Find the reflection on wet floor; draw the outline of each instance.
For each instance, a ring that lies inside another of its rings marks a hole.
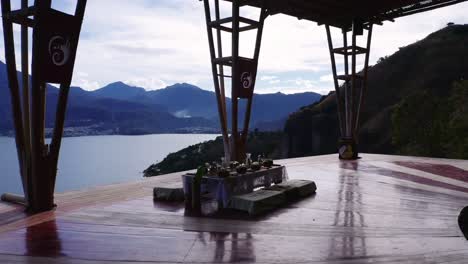
[[[26,228],[25,242],[26,250],[26,255],[30,256],[53,257],[65,256],[62,251],[62,245],[60,236],[58,232],[57,225],[56,221],[50,221],[39,225],[30,226]]]
[[[180,212],[184,210],[184,203],[178,202],[167,202],[157,201],[153,201],[154,209],[163,211],[172,212]]]
[[[218,232],[211,232],[207,233],[203,232],[200,232],[198,238],[202,244],[206,246],[210,243],[215,243],[215,249],[213,253],[213,262],[217,263],[226,262],[234,263],[243,262],[255,262],[256,258],[255,254],[254,241],[252,234],[248,233],[240,234],[236,233]]]
[[[385,156],[366,156],[370,158],[352,162],[337,161],[335,157],[315,157],[286,161],[291,179],[307,179],[316,181],[318,188],[317,195],[288,205],[259,217],[250,217],[245,213],[234,212],[201,217],[185,216],[184,203],[171,203],[153,202],[152,188],[163,183],[174,185],[181,178],[177,176],[162,176],[139,183],[112,186],[59,195],[57,200],[59,205],[55,211],[32,216],[25,215],[22,211],[0,204],[0,263],[61,263],[101,263],[105,261],[152,263],[222,263],[245,262],[274,263],[371,263],[385,263],[402,261],[406,263],[465,263],[468,256],[468,244],[461,231],[457,221],[460,210],[468,204],[468,193],[454,190],[454,187],[468,188],[462,179],[467,175],[468,162]],[[208,211],[216,207],[215,203],[205,202],[202,209]],[[33,257],[43,257],[59,258],[56,262],[44,261]],[[456,173],[456,177],[445,176],[446,170]],[[398,160],[412,163],[397,163]]]
[[[343,232],[342,236],[334,236],[330,238],[329,257],[332,259],[339,258],[367,257],[366,240],[366,235],[362,227],[365,227],[365,220],[364,216],[361,212],[362,198],[362,194],[360,190],[359,175],[349,170],[342,169],[340,172],[339,179],[341,184],[339,185],[337,201],[333,226],[339,226],[350,227],[348,232]],[[358,170],[359,165],[358,161],[342,161],[342,167],[347,169]]]

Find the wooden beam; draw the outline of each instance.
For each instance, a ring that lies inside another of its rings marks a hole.
[[[268,1],[266,6],[273,14],[280,13],[296,17],[299,19],[304,19],[316,22],[320,25],[324,24],[341,28],[348,28],[352,25],[349,23],[352,19],[359,18],[363,19],[363,24],[382,24],[383,21],[392,21],[397,18],[415,14],[453,5],[468,1],[466,0],[399,0],[382,0],[378,1],[372,0],[352,1],[330,0],[283,0],[281,1]],[[246,5],[261,8],[261,0],[249,0],[242,3]]]
[[[370,52],[372,40],[373,29],[373,25],[371,24],[368,29],[367,46],[367,51],[364,66],[363,73],[364,71],[363,78],[363,82],[359,100],[357,113],[358,113],[356,120],[355,127],[356,134],[358,133],[360,125],[359,126],[361,111],[362,113],[363,106],[365,103],[365,98],[367,93],[368,85],[368,74],[369,66]]]
[[[227,110],[226,103],[225,86],[225,82],[224,77],[231,78],[233,77],[229,77],[224,74],[224,66],[220,64],[219,67],[219,71],[220,93],[221,105],[222,109],[222,113],[225,124],[226,129],[225,134],[228,135],[227,128]],[[218,56],[221,57],[223,56],[222,39],[221,30],[218,29],[216,32],[217,34],[217,40]],[[221,0],[215,0],[215,16],[217,20],[220,20],[220,10],[219,1]],[[227,150],[225,153],[225,160],[226,162],[230,162],[229,140],[226,138],[225,144],[227,144]]]
[[[359,120],[365,93],[366,93],[367,76],[369,64],[369,58],[373,25],[371,24],[360,28],[361,24],[357,25],[353,25],[351,35],[351,44],[348,43],[348,34],[347,29],[342,29],[343,43],[343,48],[333,48],[332,38],[330,29],[330,25],[326,25],[327,36],[331,61],[337,100],[338,115],[340,123],[340,130],[341,134],[340,145],[340,158],[347,159],[357,159],[358,128]],[[344,55],[344,75],[337,75],[335,54],[340,54]],[[365,51],[365,63],[362,75],[357,72],[357,55],[363,53],[355,51]],[[357,46],[357,35],[363,35],[364,30],[368,30],[367,46],[363,48]],[[341,94],[341,88],[338,83],[338,80],[343,80],[344,82],[342,89],[344,89],[344,95]],[[343,111],[340,110],[342,101],[344,101],[344,107]],[[361,21],[353,21],[353,23],[361,23]],[[343,146],[347,149],[342,149]]]
[[[337,73],[335,56],[333,50],[333,42],[332,40],[330,26],[326,24],[325,29],[326,27],[327,38],[329,49],[330,57],[331,61],[333,78],[335,90],[337,106],[338,114],[338,118],[340,129],[340,134],[343,135],[344,133],[344,126],[343,119],[342,115],[344,114],[342,105],[341,101],[341,97],[340,86],[339,86]]]
[[[253,59],[256,63],[257,69],[258,67],[258,63],[260,52],[262,40],[263,32],[264,22],[268,14],[266,8],[265,10],[264,5],[262,5],[258,25],[258,29],[255,44],[254,55]],[[249,127],[252,107],[254,95],[252,95],[252,97],[248,99],[247,104],[246,110],[242,135],[242,141],[244,146],[246,146],[248,137]],[[254,82],[256,81],[255,79]]]
[[[350,116],[350,99],[349,82],[345,80],[344,87],[344,101],[345,123],[345,130],[344,137],[348,137],[347,138],[351,137],[350,122],[351,117]],[[347,46],[348,48],[347,31],[344,29],[342,29],[343,41],[343,47],[345,47],[344,62],[344,74],[345,76],[349,76],[349,60],[347,52],[348,51]]]
[[[343,55],[348,54],[348,55],[359,54],[366,54],[368,49],[357,46],[354,46],[356,47],[345,47],[337,48],[333,49],[333,52],[339,54]]]
[[[24,2],[26,0],[22,0],[22,2],[21,9],[17,10],[14,10],[10,12],[9,13],[6,17],[9,19],[11,19],[17,17],[25,17],[32,16],[34,15],[36,10],[34,6],[29,7],[27,1],[25,5]]]
[[[54,127],[53,135],[50,146],[49,161],[50,161],[49,166],[50,166],[49,170],[51,174],[51,181],[52,193],[54,192],[57,172],[57,168],[62,139],[64,127],[70,87],[70,83],[63,83],[60,87]],[[75,12],[75,16],[81,21],[77,34],[75,38],[73,46],[77,48],[78,47],[79,37],[81,30],[82,22],[85,10],[87,0],[78,0]],[[75,51],[70,59],[73,63],[72,70],[73,70],[76,55]]]
[[[14,194],[6,193],[2,195],[1,194],[0,200],[4,202],[12,203],[13,204],[17,204],[25,206],[27,206],[27,198],[26,200],[24,196],[22,196]]]
[[[356,121],[357,117],[356,109],[355,105],[356,93],[357,86],[356,88],[356,79],[357,71],[356,67],[357,61],[356,52],[353,52],[351,58],[352,75],[351,76],[351,94],[350,98],[351,98],[350,102],[351,118],[350,128],[351,132],[351,136],[356,140],[357,140],[357,135],[355,134],[354,125]],[[357,29],[356,23],[360,23],[355,20],[353,21],[352,40],[352,47],[353,51],[354,49],[357,45],[357,36],[356,27]]]
[[[23,189],[26,196],[29,192],[29,180],[26,173],[26,167],[24,131],[23,123],[23,119],[18,79],[16,68],[15,50],[14,45],[13,25],[11,21],[4,16],[3,17],[2,21],[3,23],[4,41],[6,65],[9,84],[9,88],[11,97],[11,104],[13,117],[13,121],[15,133],[15,139],[18,159]],[[11,5],[10,0],[2,0],[1,2],[3,15],[8,14],[11,10]]]
[[[45,124],[46,96],[46,83],[42,81],[39,75],[42,65],[39,64],[38,55],[40,51],[38,43],[41,37],[35,29],[33,32],[33,40],[31,72],[32,73],[31,84],[32,89],[31,92],[31,153],[31,197],[29,206],[29,210],[35,213],[49,210],[54,207],[53,184],[49,168],[50,162],[48,158],[48,146],[45,145],[45,133],[44,128]],[[51,6],[51,0],[39,0],[35,2],[36,13],[46,12]]]
[[[221,100],[225,100],[225,96],[222,96],[220,86],[216,64],[215,58],[216,56],[214,44],[213,35],[212,29],[210,25],[211,19],[211,12],[209,2],[209,0],[204,0],[205,16],[207,27],[207,33],[210,52],[212,68],[212,72],[216,97],[217,99],[218,113],[220,121],[221,129],[223,137],[223,141],[225,158],[229,160],[231,156],[231,152],[230,148],[229,137],[227,129],[227,122],[223,104]]]
[[[28,26],[22,24],[21,29],[21,67],[22,75],[23,97],[23,116],[24,138],[24,145],[25,143],[24,151],[25,161],[23,165],[25,167],[23,168],[25,175],[26,181],[28,185],[27,190],[30,190],[31,179],[31,155],[30,112],[30,104],[29,81],[29,31]],[[30,13],[33,13],[34,8],[28,8],[28,0],[22,0],[22,9],[24,10],[28,9]],[[25,193],[26,201],[30,195],[26,190]]]
[[[218,64],[226,66],[232,66],[233,64],[233,57],[231,56],[227,57],[225,57],[213,58],[213,62],[216,64]]]
[[[231,85],[232,114],[231,119],[232,122],[231,127],[231,138],[232,136],[231,144],[232,142],[231,148],[232,156],[234,160],[241,161],[242,157],[240,157],[239,148],[238,118],[238,98],[237,89],[235,88],[236,82],[232,80]],[[233,71],[232,75],[236,77],[237,65],[237,60],[239,56],[239,18],[240,8],[238,0],[232,0],[232,26],[233,30],[232,35],[232,71]]]
[[[34,20],[26,17],[18,17],[10,19],[12,22],[24,26],[22,25],[29,27],[33,27],[34,25]]]

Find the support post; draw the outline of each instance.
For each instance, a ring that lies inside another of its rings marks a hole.
[[[207,33],[208,39],[211,58],[213,80],[214,82],[214,87],[217,100],[218,111],[223,139],[224,150],[225,156],[226,161],[230,162],[230,150],[229,137],[227,125],[227,117],[225,105],[224,80],[224,76],[223,65],[219,64],[221,70],[219,74],[218,73],[217,65],[215,61],[216,56],[213,35],[213,29],[214,28],[210,27],[211,21],[211,13],[209,0],[204,0],[205,14],[206,21],[207,27]],[[222,57],[222,46],[220,33],[217,34],[218,38],[217,39],[219,51],[219,57]],[[216,7],[217,21],[219,21],[219,2],[220,1],[216,0]],[[222,83],[223,84],[220,88],[220,80],[223,80]]]
[[[23,172],[24,176],[23,184],[27,184],[30,180],[31,176],[31,145],[30,122],[30,112],[29,71],[29,52],[28,48],[29,40],[29,28],[25,25],[21,25],[21,69],[22,75],[23,97],[23,120],[24,142],[24,153]],[[28,0],[22,0],[21,9],[28,9]],[[26,200],[29,195],[27,191],[31,189],[31,186],[27,186],[23,187]]]
[[[210,0],[204,0],[205,14],[212,67],[212,71],[216,96],[218,105],[218,109],[223,137],[225,160],[229,161],[232,160],[241,161],[245,160],[246,145],[249,128],[255,82],[262,37],[264,21],[268,14],[267,10],[262,7],[260,11],[260,15],[257,20],[241,17],[241,2],[238,0],[233,0],[231,8],[232,16],[225,18],[221,18],[219,6],[219,0],[214,0],[215,11],[214,9],[215,21],[211,20]],[[253,58],[247,58],[239,56],[240,33],[251,30],[257,30],[257,34]],[[231,78],[231,101],[232,105],[231,112],[231,132],[229,137],[225,90],[225,78]],[[221,31],[227,32],[231,34],[231,56],[223,56],[223,43],[221,37]],[[239,102],[241,98],[247,100],[243,127],[239,134]],[[224,75],[224,67],[231,67],[231,76]],[[216,46],[214,42],[213,30],[216,30],[217,42]],[[240,22],[249,24],[241,27]],[[232,27],[224,25],[231,23]]]
[[[25,197],[24,202],[28,209],[34,213],[54,209],[54,193],[59,153],[65,120],[66,108],[79,37],[87,0],[78,0],[74,16],[70,15],[51,8],[51,0],[36,0],[33,7],[28,7],[28,0],[22,0],[21,10],[12,11],[10,0],[2,0],[5,50],[9,84],[11,95],[19,164]],[[53,135],[50,147],[45,144],[45,124],[46,96],[48,83],[60,84],[60,88]],[[14,42],[12,30],[13,22],[21,25],[22,82],[23,86],[22,95],[23,101],[22,110],[16,70]],[[31,78],[31,93],[29,93],[29,82],[28,27],[33,27]],[[7,198],[12,196],[7,194]]]
[[[340,129],[341,137],[339,141],[339,159],[358,159],[358,137],[360,117],[364,102],[365,95],[367,88],[367,81],[371,43],[373,24],[364,25],[359,19],[354,19],[351,24],[351,30],[347,27],[341,29],[343,40],[343,47],[339,48],[334,48],[330,25],[326,25],[326,30],[331,60],[337,106],[338,117]],[[335,56],[338,54],[344,57],[343,74],[339,76]],[[367,30],[367,38],[366,47],[359,47],[357,43],[357,37],[364,34]],[[365,55],[364,63],[364,67],[361,72],[357,73],[357,63],[358,55]],[[351,33],[351,45],[348,41],[348,34]]]
[[[5,56],[8,76],[12,110],[15,135],[15,139],[18,159],[22,183],[23,189],[25,196],[28,196],[29,192],[28,184],[29,182],[25,168],[27,165],[25,159],[25,151],[24,134],[21,104],[19,87],[18,78],[16,70],[16,63],[13,30],[13,22],[8,17],[11,12],[11,5],[10,0],[1,0],[2,8],[2,17],[4,37]]]
[[[237,88],[237,82],[234,80],[231,83],[231,101],[232,105],[231,124],[231,155],[235,160],[239,161],[242,159],[240,150],[242,142],[239,141],[238,124],[238,108],[239,96]],[[238,69],[239,47],[239,17],[240,9],[239,5],[238,0],[232,0],[232,36],[231,40],[232,58],[232,75],[234,79],[238,75]]]

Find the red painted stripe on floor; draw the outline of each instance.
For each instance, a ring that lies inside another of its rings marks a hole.
[[[357,162],[351,161],[353,162],[348,161],[346,162],[341,162],[340,167],[344,169],[352,170],[377,174],[410,181],[421,184],[453,190],[468,193],[468,188],[463,187],[450,184],[427,178],[412,174],[401,172],[379,167],[366,164],[360,164]]]
[[[449,178],[466,182],[468,182],[468,171],[451,165],[443,164],[436,164],[416,162],[396,161],[395,164],[409,168],[419,170],[430,173]]]

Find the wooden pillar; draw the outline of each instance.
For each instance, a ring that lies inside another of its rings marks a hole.
[[[213,36],[213,27],[211,27],[211,14],[209,0],[204,0],[205,13],[205,17],[207,26],[207,33],[208,39],[211,58],[212,74],[213,76],[214,86],[217,102],[219,119],[223,138],[224,151],[226,160],[230,162],[230,150],[229,137],[227,125],[227,119],[224,86],[224,77],[223,64],[219,64],[220,71],[218,74],[218,70],[216,60],[216,55]],[[217,57],[222,58],[222,46],[220,33],[217,32],[217,39],[219,52]],[[219,21],[219,0],[216,0],[216,13],[217,15],[216,20]],[[222,80],[222,85],[220,85],[220,80]]]
[[[24,134],[22,113],[19,86],[16,68],[16,63],[13,30],[13,23],[10,18],[11,10],[11,5],[10,0],[1,0],[2,8],[2,16],[4,39],[5,55],[9,85],[9,89],[10,93],[15,135],[16,148],[23,188],[26,197],[29,194],[27,173],[25,169],[27,165],[25,159],[25,151]]]
[[[78,0],[75,15],[70,15],[51,9],[51,0],[36,0],[34,6],[28,8],[28,0],[22,0],[22,5],[20,10],[11,11],[10,0],[2,0],[5,48],[6,59],[10,91],[12,96],[12,103],[18,155],[25,197],[25,204],[31,212],[40,212],[54,208],[54,193],[58,159],[62,137],[68,96],[75,59],[77,46],[86,4],[86,0]],[[45,119],[47,86],[49,82],[60,84],[60,89],[53,135],[50,147],[45,144]],[[12,29],[12,23],[17,23],[21,25],[22,80],[23,84],[22,96],[23,100],[22,110],[16,70],[14,43]],[[29,81],[28,68],[29,64],[28,45],[28,27],[33,27],[31,75],[31,93],[29,93]],[[7,199],[16,196],[6,195]]]
[[[234,160],[241,161],[242,157],[241,148],[242,150],[241,142],[239,141],[238,120],[238,101],[239,103],[238,93],[235,79],[231,83],[231,101],[232,105],[231,124],[231,154]],[[232,58],[232,73],[233,79],[238,74],[238,70],[239,46],[239,19],[240,13],[239,0],[232,0],[232,36],[231,40]]]
[[[261,46],[263,33],[264,22],[268,14],[265,8],[262,8],[259,21],[260,25],[259,25],[257,34],[256,38],[254,54],[253,60],[256,62],[258,68],[258,64]],[[247,142],[251,114],[253,99],[253,97],[249,98],[248,99],[247,106],[245,115],[244,124],[242,135],[242,142]]]
[[[341,135],[339,142],[339,155],[340,159],[358,159],[358,137],[360,116],[367,88],[367,79],[368,73],[371,42],[373,25],[371,24],[364,25],[359,19],[355,19],[350,23],[351,27],[345,27],[341,29],[343,38],[343,47],[339,48],[334,48],[331,34],[331,27],[326,24],[326,30],[331,60],[334,83],[336,95],[338,117]],[[339,76],[335,57],[338,54],[344,57],[343,74]],[[357,37],[363,35],[364,31],[367,31],[367,40],[366,47],[359,47],[357,44]],[[361,72],[357,72],[357,55],[365,55],[365,59],[364,68]],[[348,34],[351,33],[351,45],[348,41]]]
[[[21,25],[21,65],[23,93],[23,109],[22,107],[23,115],[24,147],[24,161],[22,165],[23,169],[24,179],[23,184],[29,184],[29,186],[23,187],[25,198],[25,202],[30,195],[28,192],[31,188],[30,183],[31,173],[31,150],[30,117],[30,95],[29,88],[30,90],[29,81],[29,48],[28,50],[29,42],[29,29],[27,25]],[[28,9],[28,0],[22,0],[21,9]]]
[[[245,159],[246,145],[253,99],[253,92],[260,50],[264,22],[268,13],[263,4],[262,6],[259,18],[256,20],[249,19],[241,16],[240,11],[241,4],[239,0],[233,0],[231,8],[232,14],[229,18],[221,18],[219,8],[219,0],[214,0],[215,5],[215,20],[211,21],[211,12],[209,0],[204,0],[207,29],[215,91],[218,103],[218,109],[223,137],[225,157],[227,161],[232,160],[242,161]],[[240,33],[249,30],[257,30],[257,34],[253,58],[246,58],[239,56]],[[228,120],[226,108],[225,85],[224,78],[231,78],[231,100],[232,104],[231,115],[231,135],[229,136],[227,121]],[[231,34],[231,56],[225,56],[223,53],[221,35],[222,30]],[[246,64],[249,69],[249,87],[251,94],[240,90],[241,76],[245,70]],[[246,99],[247,101],[244,122],[242,129],[239,129],[239,99]],[[223,71],[226,66],[231,68],[231,76],[226,76]],[[217,41],[216,50],[213,35],[213,30],[216,30]],[[249,25],[240,27],[241,22]],[[232,27],[225,26],[226,23],[231,23]]]

